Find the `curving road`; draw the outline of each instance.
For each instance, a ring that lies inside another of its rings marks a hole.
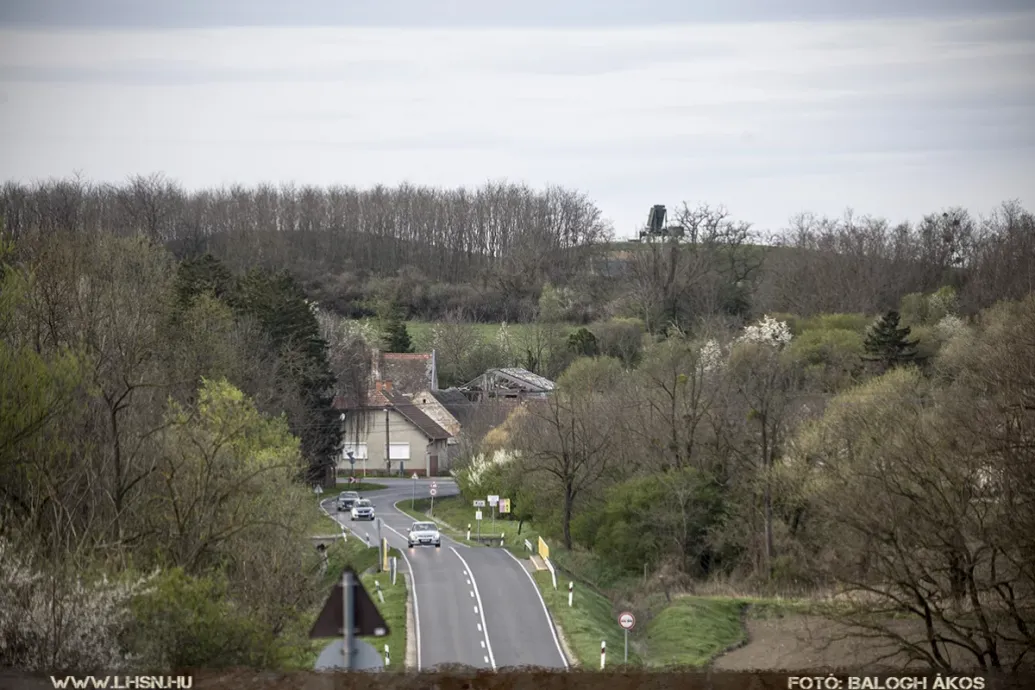
[[[384,526],[382,536],[403,553],[414,584],[414,603],[418,669],[428,669],[441,664],[462,664],[478,668],[499,668],[511,666],[534,666],[564,669],[568,666],[542,598],[525,565],[503,548],[470,547],[443,536],[441,548],[423,547],[408,549],[405,534],[414,519],[395,508],[394,503],[413,497],[414,480],[377,478],[372,481],[389,485],[387,489],[362,494],[372,501]],[[339,516],[334,509],[336,494],[321,501],[328,512],[360,537],[368,538],[371,544],[377,544],[377,524],[351,522],[345,514]],[[452,480],[436,479],[439,497],[457,495],[457,489]],[[419,479],[417,483],[416,498],[427,498],[432,480]]]

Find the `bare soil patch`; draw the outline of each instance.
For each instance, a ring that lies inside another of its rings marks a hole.
[[[713,669],[725,671],[795,671],[809,669],[923,670],[926,666],[897,651],[888,641],[843,637],[851,631],[844,625],[818,617],[794,614],[777,618],[761,619],[747,619],[748,642],[713,661]],[[908,639],[922,639],[923,631],[919,621],[893,620],[888,626]],[[951,661],[960,668],[976,668],[976,660],[957,651]]]

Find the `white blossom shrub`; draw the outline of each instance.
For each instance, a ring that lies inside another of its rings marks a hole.
[[[756,324],[745,327],[743,334],[738,338],[738,342],[748,342],[772,345],[780,349],[789,344],[793,336],[787,323],[766,315]]]
[[[482,454],[473,457],[467,466],[451,471],[453,477],[461,491],[474,490],[482,487],[485,480],[491,473],[517,458],[516,452],[503,449],[498,449],[490,455]]]
[[[967,326],[965,321],[961,318],[955,315],[949,314],[944,317],[936,324],[935,329],[938,337],[945,341],[952,339],[967,332]]]
[[[508,363],[513,360],[514,346],[512,336],[508,325],[505,321],[501,323],[496,335],[496,344]]]
[[[142,579],[127,583],[111,582],[106,579],[91,584],[77,578],[67,582],[55,574],[39,571],[18,554],[7,541],[0,539],[0,667],[47,673],[60,671],[86,673],[100,671],[116,672],[131,669],[135,660],[122,644],[123,635],[133,622],[130,604],[133,598],[145,590],[148,580]]]
[[[725,358],[725,354],[722,348],[716,340],[708,340],[700,348],[698,359],[702,370],[706,372],[712,372],[718,370],[722,365]]]

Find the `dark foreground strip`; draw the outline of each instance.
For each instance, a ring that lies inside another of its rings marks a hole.
[[[367,690],[390,689],[450,690],[552,690],[556,689],[661,690],[912,690],[1010,690],[1035,687],[1035,673],[1003,675],[997,674],[941,674],[921,672],[837,672],[823,671],[787,673],[779,672],[656,672],[611,670],[604,672],[575,670],[563,672],[522,669],[504,670],[496,673],[459,668],[450,668],[416,674],[390,673],[328,673],[306,672],[287,673],[235,670],[220,671],[182,670],[169,675],[135,676],[120,674],[86,676],[47,676],[0,671],[0,690],[40,690],[58,688],[108,688],[112,690],[143,690],[163,688],[277,690]]]

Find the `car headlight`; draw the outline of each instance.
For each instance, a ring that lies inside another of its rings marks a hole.
[[[440,540],[440,534],[437,532],[435,532],[433,538],[433,539],[437,541]]]

